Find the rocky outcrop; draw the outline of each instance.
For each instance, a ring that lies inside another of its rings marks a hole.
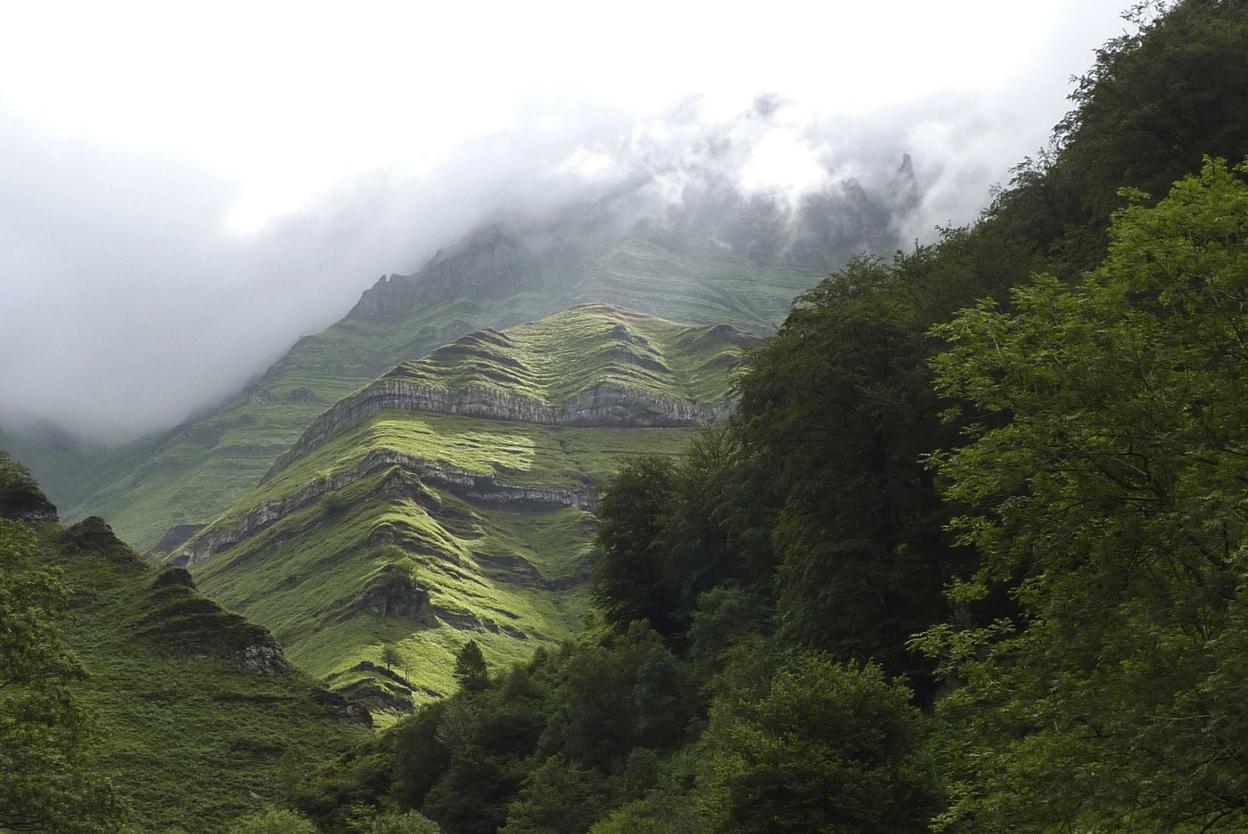
[[[373,726],[372,716],[368,709],[362,704],[349,700],[341,694],[318,686],[312,690],[312,694],[314,702],[330,709],[330,711],[338,717],[369,727]]]
[[[68,554],[87,552],[108,558],[120,564],[137,566],[142,564],[140,557],[127,545],[117,537],[110,526],[101,517],[91,516],[63,530],[58,539],[64,551]]]
[[[231,662],[249,672],[270,676],[283,675],[292,669],[280,645],[268,630],[224,609],[214,601],[200,595],[189,572],[181,568],[169,568],[158,574],[149,585],[146,598],[142,602],[143,613],[136,622],[136,634],[176,659],[185,660],[217,659]]]
[[[57,508],[41,494],[36,495],[22,496],[5,496],[5,500],[0,500],[0,518],[5,518],[29,524],[40,524],[58,521],[58,513]]]
[[[548,589],[548,582],[531,562],[516,554],[501,553],[497,554],[474,552],[472,557],[491,579],[499,580],[512,584],[533,588]]]
[[[890,192],[891,203],[895,211],[902,213],[914,212],[922,205],[923,191],[914,172],[913,162],[910,154],[905,153],[891,183]]]
[[[588,567],[570,575],[549,579],[545,578],[534,565],[519,555],[503,553],[497,554],[474,552],[472,557],[491,579],[511,584],[551,591],[561,591],[585,585],[589,580],[592,572]]]
[[[401,317],[408,307],[412,297],[415,281],[410,277],[395,275],[383,275],[373,287],[365,291],[357,303],[348,314],[346,318],[368,321],[391,321]]]
[[[177,566],[191,566],[214,556],[271,524],[315,502],[325,495],[342,489],[384,468],[397,466],[422,482],[448,489],[466,499],[487,503],[521,506],[526,505],[572,507],[593,511],[597,504],[597,492],[587,486],[572,490],[511,485],[500,481],[492,474],[466,471],[435,461],[430,461],[389,448],[383,447],[369,452],[354,469],[344,471],[313,481],[294,494],[265,502],[249,512],[236,524],[221,529],[209,528],[169,559],[167,563]]]
[[[706,426],[725,419],[730,412],[730,404],[702,405],[639,388],[606,382],[591,386],[565,405],[552,405],[536,397],[492,386],[471,384],[458,388],[449,388],[385,376],[361,391],[339,402],[317,418],[296,444],[279,458],[265,477],[266,481],[291,462],[326,440],[382,411],[391,410],[426,412],[550,425],[629,427],[691,427]]]
[[[529,636],[518,628],[504,624],[499,624],[492,620],[481,618],[470,612],[453,610],[445,607],[435,606],[434,611],[439,621],[443,622],[457,630],[479,632],[489,632],[497,634],[504,634],[519,640],[527,640]]]
[[[395,670],[364,660],[345,670],[331,674],[326,680],[341,693],[356,702],[367,705],[376,712],[400,715],[409,714],[415,710],[413,694],[435,699],[444,697],[444,693],[432,688],[417,685]],[[338,683],[344,678],[361,674],[366,675],[344,683]]]
[[[363,590],[353,598],[335,606],[330,619],[336,622],[342,622],[360,615],[373,615],[385,618],[394,618],[406,620],[418,625],[433,627],[437,624],[435,611],[431,606],[428,591],[415,583],[410,574],[390,567],[367,582]]]
[[[361,594],[354,608],[356,612],[371,613],[384,617],[391,617],[409,620],[431,626],[435,624],[435,617],[430,607],[428,591],[416,585],[409,577],[391,575],[369,583]]]
[[[147,557],[159,557],[169,554],[184,544],[203,529],[207,525],[200,523],[174,525],[169,528],[158,542],[148,552]]]

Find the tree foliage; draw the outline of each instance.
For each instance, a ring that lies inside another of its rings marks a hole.
[[[674,465],[670,458],[658,455],[642,456],[623,465],[616,474],[600,508],[601,523],[595,538],[601,555],[593,578],[592,590],[595,601],[611,623],[622,625],[643,619],[666,633],[675,633],[677,626],[673,619],[676,603],[665,574],[666,568],[662,540],[662,519],[672,501]]]
[[[361,834],[441,834],[441,830],[437,824],[420,813],[413,811],[402,812],[396,811],[390,811],[370,816],[356,824],[356,830]]]
[[[798,301],[780,332],[753,353],[736,381],[740,407],[728,426],[704,433],[683,457],[635,459],[619,471],[602,502],[592,594],[600,617],[576,640],[403,720],[373,752],[326,781],[343,796],[422,810],[450,832],[859,832],[941,830],[974,832],[1242,830],[1247,823],[1248,647],[1244,552],[1247,443],[1248,226],[1243,177],[1214,162],[1163,198],[1174,181],[1198,169],[1203,154],[1241,155],[1248,146],[1248,4],[1234,0],[1188,0],[1135,10],[1137,29],[1105,45],[1047,150],[1023,163],[973,227],[941,230],[937,244],[848,264]]]
[[[302,816],[289,810],[269,809],[247,815],[239,819],[231,827],[231,834],[318,834],[316,827]]]
[[[781,631],[788,639],[844,657],[881,660],[895,671],[913,671],[902,647],[906,638],[944,610],[940,590],[956,557],[941,531],[947,514],[920,457],[939,443],[939,431],[932,431],[941,405],[928,384],[924,319],[897,283],[907,263],[903,259],[896,268],[868,260],[856,263],[806,295],[742,380],[738,432],[769,474],[776,500],[772,539],[780,565],[777,580]]]
[[[122,807],[109,781],[92,771],[87,755],[93,726],[74,693],[73,684],[87,673],[61,637],[56,621],[66,608],[67,590],[53,571],[36,567],[36,557],[41,544],[28,526],[0,518],[0,826],[14,831],[97,832],[118,830],[122,821]]]
[[[716,700],[704,742],[702,809],[709,832],[752,834],[818,833],[823,834],[898,834],[926,831],[935,793],[922,757],[923,732],[921,714],[910,704],[911,692],[900,680],[887,681],[878,665],[840,664],[822,655],[803,655],[777,673],[764,694]]]
[[[1040,830],[1060,824],[1107,830],[1171,829],[1185,823],[1233,825],[1243,821],[1248,727],[1242,704],[1245,597],[1248,473],[1248,183],[1220,163],[1207,161],[1200,175],[1183,181],[1153,209],[1137,204],[1117,217],[1106,263],[1073,287],[1046,276],[1015,291],[1008,312],[986,302],[937,329],[950,346],[935,362],[941,388],[990,417],[969,430],[973,443],[936,457],[952,497],[976,508],[955,524],[963,539],[982,555],[980,571],[955,591],[959,599],[975,599],[1004,582],[1021,609],[1021,617],[978,628],[942,627],[929,632],[921,644],[946,657],[946,675],[963,683],[943,706],[963,759],[959,799],[946,820],[974,819],[978,830]]]
[[[468,640],[457,654],[454,672],[454,676],[461,690],[468,691],[477,691],[484,688],[488,683],[488,668],[479,644],[474,640]]]

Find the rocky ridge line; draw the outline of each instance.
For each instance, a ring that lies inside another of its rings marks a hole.
[[[454,389],[391,378],[381,378],[353,396],[340,401],[316,419],[294,446],[280,456],[262,481],[266,482],[292,462],[319,444],[385,410],[419,411],[451,415],[551,425],[590,427],[696,427],[709,426],[726,418],[732,409],[730,403],[702,405],[616,383],[599,383],[582,392],[567,406],[554,406],[535,397],[480,384],[470,384]]]
[[[562,507],[574,507],[591,511],[597,507],[598,494],[588,486],[573,490],[526,487],[502,483],[492,474],[471,472],[401,452],[392,448],[382,447],[370,451],[354,469],[315,480],[294,494],[265,502],[246,514],[240,523],[229,529],[217,531],[207,530],[167,560],[170,565],[188,567],[213,557],[273,523],[313,503],[325,494],[342,489],[384,468],[397,466],[424,482],[446,488],[467,499],[490,503],[517,504],[541,504]]]

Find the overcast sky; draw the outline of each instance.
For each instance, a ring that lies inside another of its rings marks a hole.
[[[763,93],[786,102],[771,122],[753,128],[733,174],[748,188],[796,192],[877,163],[881,149],[910,151],[927,196],[923,224],[969,222],[1013,163],[1039,148],[1068,105],[1069,77],[1088,68],[1095,47],[1122,30],[1122,0],[788,2],[472,3],[251,3],[40,3],[6,4],[0,14],[0,422],[47,416],[79,432],[112,437],[168,426],[239,387],[301,336],[332,324],[381,273],[414,271],[431,252],[502,206],[549,205],[622,175],[641,153],[677,157],[707,132],[730,126]]]

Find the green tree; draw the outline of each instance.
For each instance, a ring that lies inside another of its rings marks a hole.
[[[692,795],[657,791],[642,799],[628,803],[608,814],[589,829],[589,834],[699,834],[703,831]]]
[[[713,673],[720,671],[735,645],[748,635],[763,633],[769,630],[769,609],[757,596],[736,585],[722,585],[703,594],[694,613],[689,634],[689,656],[703,680],[709,680]]]
[[[639,620],[622,633],[611,632],[596,640],[586,640],[569,653],[561,667],[562,680],[555,699],[556,705],[543,738],[543,748],[550,753],[562,753],[569,762],[609,772],[619,772],[626,764],[634,748],[670,749],[680,743],[695,709],[696,687],[691,685],[686,667],[673,655],[658,633]]]
[[[528,778],[523,788],[509,806],[507,824],[500,830],[500,834],[583,834],[595,820],[608,809],[610,795],[606,779],[597,771],[570,764],[559,754],[546,759]]]
[[[356,828],[362,834],[441,834],[441,829],[436,823],[418,812],[412,811],[405,812],[389,811],[374,816]]]
[[[955,801],[943,824],[971,823],[976,831],[1134,831],[1243,827],[1248,789],[1248,719],[1243,715],[1248,554],[1248,286],[1248,183],[1220,163],[1207,162],[1200,175],[1183,180],[1153,209],[1138,204],[1117,216],[1106,262],[1073,287],[1047,276],[1015,291],[1009,311],[985,302],[936,331],[950,346],[935,362],[939,384],[975,411],[968,445],[935,458],[952,498],[976,509],[956,522],[956,531],[983,556],[975,578],[956,587],[955,599],[973,601],[1004,585],[1020,608],[1020,616],[975,629],[952,624],[930,631],[918,644],[943,658],[946,677],[961,685],[940,705],[946,728],[944,748],[954,763]]]
[[[667,560],[663,538],[663,517],[672,500],[674,463],[669,457],[649,455],[629,461],[618,470],[599,508],[600,523],[596,536],[599,557],[592,583],[593,598],[610,623],[623,626],[636,620],[645,620],[654,628],[668,635],[679,633],[680,627],[675,612],[679,604],[667,582]]]
[[[488,668],[479,644],[474,640],[468,640],[457,654],[454,672],[454,676],[462,692],[473,692],[483,690],[489,684]]]
[[[937,418],[943,406],[930,387],[925,317],[906,282],[911,266],[903,259],[892,265],[870,260],[853,263],[801,298],[780,332],[754,356],[750,371],[740,380],[741,402],[735,425],[752,458],[770,473],[769,491],[754,498],[772,503],[772,542],[780,562],[777,582],[780,631],[787,640],[844,657],[878,660],[893,672],[917,672],[918,661],[903,650],[909,635],[943,618],[946,608],[940,590],[961,561],[942,529],[949,514],[920,458],[957,434],[940,428]]]
[[[446,771],[430,790],[421,810],[449,831],[459,834],[495,834],[505,824],[508,804],[519,790],[533,765],[521,757],[498,755],[476,743],[469,743],[455,750]]]
[[[450,751],[438,740],[438,729],[446,709],[446,702],[435,702],[423,706],[412,716],[398,723],[390,733],[394,740],[392,795],[402,808],[419,808],[431,788],[450,764]]]
[[[1159,197],[1167,192],[1173,182],[1197,169],[1204,154],[1237,158],[1248,145],[1248,118],[1241,104],[1248,77],[1242,56],[1248,49],[1248,7],[1237,0],[1142,0],[1126,16],[1129,27],[1098,50],[1094,67],[1079,79],[1071,98],[1075,106],[1054,131],[1050,148],[1016,168],[1011,186],[999,194],[974,236],[983,239],[981,232],[1002,233],[1007,241],[1030,243],[1048,264],[1043,268],[1069,279],[1101,262],[1105,254],[1111,212],[1126,205],[1118,190],[1127,185]]]
[[[421,810],[448,830],[463,834],[495,834],[506,822],[508,804],[521,788],[527,776],[540,762],[534,755],[546,723],[545,700],[548,690],[542,679],[553,662],[541,653],[526,667],[515,668],[487,682],[483,688],[470,692],[462,690],[443,705],[430,743],[424,740],[424,728],[415,728],[420,748],[402,755],[413,767],[397,776],[416,779],[405,785],[404,803],[416,794],[431,776],[434,780],[424,795]],[[432,761],[419,761],[422,749],[433,753]],[[446,757],[439,773],[437,763],[440,756]],[[396,781],[396,795],[401,784]]]
[[[275,809],[269,809],[247,815],[234,822],[230,827],[230,834],[318,834],[316,827],[305,818],[292,811]]]
[[[86,754],[93,727],[74,694],[73,685],[87,674],[62,638],[55,620],[65,610],[67,591],[56,573],[35,565],[41,543],[26,525],[0,518],[0,827],[18,831],[50,831],[66,834],[115,831],[122,825],[123,808],[109,781],[92,770]]]
[[[776,674],[761,696],[750,690],[719,697],[712,708],[710,725],[704,737],[703,767],[698,786],[707,831],[740,834],[898,834],[926,831],[935,798],[923,758],[923,724],[919,711],[910,705],[911,692],[900,679],[887,680],[878,665],[839,664],[823,655],[804,655]]]
[[[674,465],[669,500],[661,518],[662,528],[660,539],[664,560],[661,570],[664,593],[674,600],[673,624],[686,631],[701,594],[728,581],[757,585],[769,583],[775,570],[768,543],[759,541],[758,519],[754,512],[751,477],[740,435],[724,426],[705,430],[692,441]]]

